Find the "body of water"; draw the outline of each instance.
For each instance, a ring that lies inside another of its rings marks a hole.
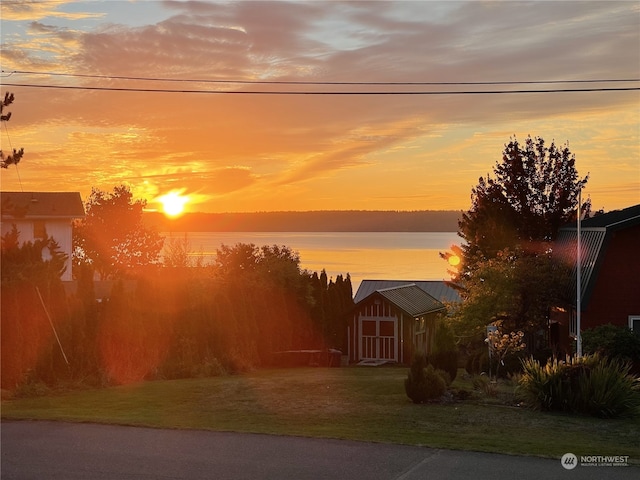
[[[351,274],[354,293],[363,279],[410,280],[449,280],[448,265],[438,254],[447,250],[454,244],[459,245],[461,240],[455,232],[185,232],[164,233],[167,244],[173,239],[182,240],[186,238],[193,256],[203,255],[205,262],[211,262],[215,257],[215,252],[222,244],[232,246],[238,243],[254,244],[258,246],[269,245],[285,245],[299,253],[302,268],[312,271],[326,270],[328,276],[335,279],[338,274]]]

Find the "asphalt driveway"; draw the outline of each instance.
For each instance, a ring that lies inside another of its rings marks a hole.
[[[640,479],[640,467],[578,466],[570,470],[564,468],[559,460],[360,442],[263,435],[182,430],[166,430],[103,425],[50,422],[10,422],[1,423],[1,480],[59,479],[63,480],[162,479],[209,479],[224,480],[253,479],[293,479],[297,480],[356,479],[372,480],[463,479],[486,480],[507,479]]]

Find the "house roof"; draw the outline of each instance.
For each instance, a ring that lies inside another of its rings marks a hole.
[[[414,318],[426,314],[444,310],[446,308],[443,304],[414,284],[406,284],[399,286],[376,290],[356,304],[356,309],[359,304],[369,300],[372,296],[382,296],[398,308]]]
[[[79,192],[0,192],[0,201],[2,220],[27,218],[31,219],[40,218],[79,218],[85,216],[84,207]]]
[[[595,284],[598,273],[603,261],[605,251],[613,233],[619,230],[632,227],[640,224],[640,204],[620,210],[598,215],[582,221],[580,234],[581,252],[580,264],[581,268],[581,308],[586,308]],[[576,258],[577,254],[577,225],[573,223],[560,228],[554,249],[555,254],[573,267],[572,276],[574,293],[577,280]]]
[[[444,281],[418,281],[396,280],[363,280],[358,289],[354,298],[354,302],[357,303],[368,296],[372,293],[378,290],[391,288],[411,284],[415,285],[434,298],[441,302],[460,302],[461,298],[456,290],[450,286]]]
[[[618,210],[599,215],[586,219],[581,222],[581,228],[585,229],[590,228],[605,228],[611,230],[615,230],[638,224],[640,224],[640,204]],[[568,228],[576,229],[575,223],[574,225],[562,227],[563,229]]]

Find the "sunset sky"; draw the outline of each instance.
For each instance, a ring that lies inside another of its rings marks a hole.
[[[640,2],[628,2],[429,2],[342,2],[22,1],[1,1],[2,91],[15,93],[11,120],[1,127],[2,150],[24,147],[25,154],[19,167],[1,171],[2,190],[80,191],[84,200],[94,186],[105,191],[124,183],[156,209],[158,197],[172,193],[188,197],[187,210],[213,212],[292,210],[378,210],[469,209],[471,188],[499,162],[504,145],[514,136],[523,142],[529,134],[562,144],[568,141],[581,175],[591,174],[586,190],[596,209],[612,210],[640,203],[640,48]],[[222,92],[388,92],[537,90],[569,88],[637,88],[629,91],[432,95],[286,95]],[[629,82],[472,85],[331,85],[327,82],[527,82],[612,79],[637,80]],[[105,90],[40,88],[15,85],[33,85],[151,90],[146,92]],[[318,82],[314,84],[240,83],[253,82]]]

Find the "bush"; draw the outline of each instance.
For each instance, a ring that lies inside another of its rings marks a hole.
[[[533,409],[547,411],[558,411],[591,415],[606,418],[637,415],[640,411],[640,381],[629,373],[629,364],[617,359],[607,359],[596,354],[560,361],[556,357],[543,366],[538,361],[531,359],[523,361],[523,374],[517,388],[517,394],[520,399]]]
[[[447,385],[441,374],[440,375],[432,365],[427,365],[426,358],[422,355],[418,355],[414,359],[411,365],[407,378],[404,383],[407,396],[415,403],[421,403],[441,397],[445,393]]]
[[[473,395],[471,391],[464,389],[452,389],[450,390],[453,395],[454,399],[460,401],[464,401],[469,400],[472,396]]]
[[[632,362],[632,371],[637,374],[640,373],[640,336],[627,327],[621,327],[610,324],[605,324],[582,332],[583,346],[584,353],[596,353],[613,358],[617,358]]]
[[[465,369],[469,375],[476,375],[485,372],[489,372],[489,361],[488,352],[486,347],[477,350],[469,355],[465,365]]]
[[[436,373],[445,381],[445,386],[448,387],[452,384],[453,380],[452,381],[451,377],[448,372],[445,371],[440,369],[435,369]]]
[[[458,352],[454,350],[447,350],[445,351],[439,351],[428,356],[427,363],[431,365],[436,369],[446,372],[450,378],[449,385],[456,378],[458,367]]]

